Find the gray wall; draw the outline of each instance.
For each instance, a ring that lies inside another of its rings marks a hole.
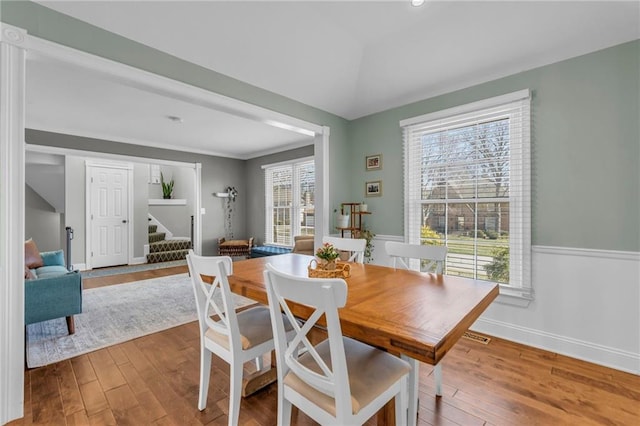
[[[32,238],[40,251],[51,251],[61,249],[66,249],[66,241],[61,240],[61,222],[62,214],[56,212],[53,206],[52,206],[32,189],[29,185],[25,185],[25,239]]]
[[[71,243],[71,260],[72,264],[85,264],[85,241],[86,237],[85,228],[86,200],[85,185],[85,158],[66,155],[65,158],[65,192],[66,198],[65,227],[70,226],[74,231],[74,238]],[[25,137],[27,143],[35,143],[51,135],[44,132],[37,133],[37,139],[32,132],[27,131]]]
[[[261,245],[264,243],[265,229],[265,207],[264,174],[263,165],[272,164],[284,161],[312,156],[314,155],[314,146],[310,145],[304,147],[269,155],[254,158],[247,161],[246,168],[247,196],[248,209],[247,218],[247,228],[248,236],[253,236],[255,245]]]
[[[355,120],[350,124],[351,146],[351,194],[354,200],[362,200],[365,180],[383,179],[383,196],[367,199],[372,214],[368,220],[376,234],[403,235],[403,188],[402,137],[399,120],[527,88],[533,91],[532,110],[532,242],[536,245],[640,251],[640,192],[639,77],[639,60],[640,42],[636,41],[536,69]],[[364,167],[365,155],[383,153],[383,167],[381,171],[365,172]]]
[[[26,134],[27,143],[88,151],[100,153],[118,154],[131,157],[131,161],[139,160],[146,163],[150,159],[157,159],[189,163],[201,162],[202,190],[202,206],[207,212],[202,218],[202,250],[205,255],[215,254],[217,250],[217,238],[224,236],[224,228],[222,204],[219,199],[212,196],[212,192],[219,192],[228,186],[235,186],[240,194],[236,201],[236,214],[234,218],[234,236],[241,237],[246,234],[246,202],[245,161],[162,149],[153,148],[95,139],[53,133],[27,129]],[[67,225],[84,230],[84,163],[82,163],[82,175],[78,173],[71,183],[77,185],[72,188],[82,200],[73,201],[74,206],[80,203],[82,210],[82,218],[67,218]],[[85,262],[74,258],[81,252],[84,259],[84,231],[81,238],[77,233],[74,242],[78,247],[74,246],[72,255],[75,263]],[[74,224],[69,224],[69,220],[74,220]],[[146,176],[143,185],[147,186]]]
[[[134,163],[133,178],[134,193],[133,202],[134,203],[133,210],[134,214],[133,223],[133,245],[134,249],[133,258],[142,258],[144,255],[144,247],[148,242],[148,190],[149,168],[147,164]]]

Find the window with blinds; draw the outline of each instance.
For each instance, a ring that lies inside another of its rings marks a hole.
[[[515,288],[530,289],[530,98],[528,89],[514,93],[402,121],[404,143],[405,187],[405,238],[409,243],[420,244],[447,245],[448,251],[445,267],[446,274],[493,281]]]
[[[293,246],[293,235],[314,235],[314,201],[315,181],[314,160],[307,158],[301,160],[264,166],[265,174],[265,199],[266,203],[265,244],[287,246]]]

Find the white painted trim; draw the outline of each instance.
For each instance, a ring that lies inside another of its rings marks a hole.
[[[196,168],[196,163],[183,162],[143,157],[134,157],[125,155],[75,149],[31,144],[25,144],[26,151],[51,154],[64,155],[70,155],[80,157],[85,157],[90,161],[103,164],[109,161],[116,163],[120,163],[125,162],[144,165],[153,164],[189,168]]]
[[[25,103],[26,53],[24,49],[26,31],[0,23],[0,168],[2,175],[0,182],[0,284],[0,357],[0,425],[23,416],[24,390],[24,269],[25,167],[24,136],[25,126]]]
[[[98,161],[91,159],[85,159],[85,167],[97,167],[117,169],[133,170],[133,164],[129,163],[116,162],[106,161]]]
[[[148,201],[148,205],[164,205],[168,206],[173,205],[186,205],[188,200],[184,199],[149,199]]]
[[[314,242],[315,247],[322,245],[322,237],[325,235],[330,235],[330,208],[329,204],[330,196],[329,180],[330,172],[330,158],[329,154],[330,150],[330,127],[324,126],[321,134],[316,135],[314,142],[315,174],[316,178],[315,199],[316,208],[315,213],[316,215],[315,220],[316,226],[320,225],[320,229],[315,233]]]
[[[310,157],[306,157],[289,160],[283,161],[281,162],[262,165],[261,167],[263,170],[268,168],[277,167],[295,164],[314,160],[314,156],[308,156]]]
[[[74,270],[83,271],[87,270],[86,266],[87,265],[83,263],[79,264],[74,263]]]
[[[518,91],[466,104],[414,117],[402,120],[399,123],[400,127],[410,126],[411,125],[428,121],[438,120],[457,115],[464,114],[479,110],[493,107],[528,98],[530,97],[530,89],[524,89]]]
[[[314,143],[310,140],[300,140],[302,141],[295,142],[288,144],[275,148],[252,152],[251,155],[243,155],[238,157],[238,159],[248,160],[255,158],[291,150],[308,146]]]
[[[546,246],[541,246],[532,246],[532,252],[539,253],[586,257],[592,257],[608,259],[626,260],[633,261],[640,261],[640,252],[610,250],[594,249],[572,248],[568,247]]]
[[[193,241],[193,246],[192,248],[196,254],[201,255],[202,251],[202,201],[201,197],[202,193],[202,163],[195,163],[194,183],[196,198],[194,204],[194,210],[193,214],[194,218]]]
[[[568,337],[494,320],[481,317],[470,327],[475,331],[493,336],[498,336],[515,342],[579,359],[638,375],[640,375],[640,354],[633,353]]]
[[[131,258],[129,265],[146,264],[147,262],[146,256],[142,256],[144,257],[137,257]]]

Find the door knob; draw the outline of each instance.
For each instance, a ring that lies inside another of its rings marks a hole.
[[[122,220],[122,223],[127,223],[127,220]]]

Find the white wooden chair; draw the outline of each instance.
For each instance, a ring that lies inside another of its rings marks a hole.
[[[196,301],[200,331],[201,358],[198,409],[203,411],[206,407],[211,367],[211,354],[215,354],[230,365],[229,417],[228,424],[236,426],[238,422],[244,363],[255,359],[258,371],[262,369],[262,355],[275,349],[270,318],[269,309],[262,305],[249,308],[236,313],[235,306],[227,278],[233,271],[232,259],[227,256],[205,257],[197,255],[190,249],[187,260]],[[215,277],[213,283],[209,284],[203,281],[201,275]],[[287,321],[286,328],[293,334],[293,329]],[[218,315],[219,321],[212,319],[212,315]]]
[[[328,243],[332,244],[335,248],[342,251],[346,251],[350,252],[350,256],[348,261],[353,261],[359,263],[364,263],[364,253],[366,245],[366,239],[360,239],[346,238],[323,236],[323,244]]]
[[[434,266],[436,274],[442,274],[447,253],[447,246],[420,245],[389,241],[385,242],[385,251],[392,260],[392,267],[396,268],[399,266],[407,269],[411,269],[408,262],[404,259],[418,259],[427,261],[426,265],[420,269],[426,271],[431,271]]]
[[[407,424],[407,378],[411,368],[408,363],[393,355],[342,335],[337,309],[345,306],[347,298],[347,288],[345,280],[296,277],[278,271],[268,263],[264,273],[276,345],[278,384],[278,402],[277,425],[290,425],[292,403],[321,425],[350,425],[363,424],[395,396],[395,420],[397,425]],[[286,301],[303,304],[316,309],[302,326],[294,324],[296,335],[287,345],[282,310],[291,323],[295,319]],[[315,346],[312,345],[307,335],[322,315],[326,318],[327,339]],[[297,356],[300,347],[307,350],[303,355]]]

